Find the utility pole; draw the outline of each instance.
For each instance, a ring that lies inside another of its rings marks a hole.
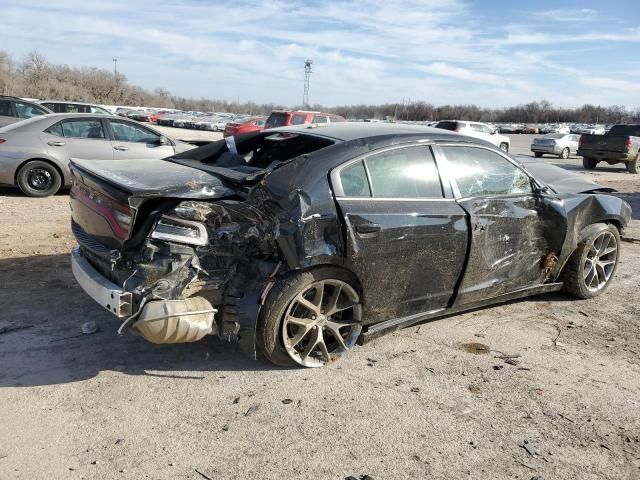
[[[114,63],[114,73],[115,93],[115,99],[117,102],[118,94],[118,86],[117,67],[117,63],[118,59],[117,58],[113,58],[112,60]]]
[[[304,87],[302,105],[303,108],[308,107],[308,97],[309,89],[310,75],[312,72],[312,60],[306,59],[304,66],[305,73],[304,80]]]

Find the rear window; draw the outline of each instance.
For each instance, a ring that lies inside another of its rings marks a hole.
[[[437,123],[435,127],[438,128],[454,131],[458,128],[458,122],[454,121],[442,121]]]
[[[265,124],[265,128],[274,128],[284,126],[286,127],[289,114],[282,112],[272,112],[268,118]]]
[[[640,137],[640,125],[615,125],[610,129],[609,134],[611,136],[636,136]]]
[[[13,116],[11,106],[11,102],[8,100],[0,100],[0,116]]]

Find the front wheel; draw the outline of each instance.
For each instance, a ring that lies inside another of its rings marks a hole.
[[[501,142],[503,143],[500,143],[499,147],[502,151],[507,152],[509,151],[509,144],[505,142]]]
[[[46,197],[54,194],[61,188],[62,182],[61,176],[57,169],[51,164],[47,162],[39,160],[34,160],[27,163],[20,168],[17,175],[17,184],[25,195],[33,197]]]
[[[583,168],[588,170],[592,170],[596,168],[598,161],[595,159],[591,157],[583,157]]]
[[[620,235],[616,227],[608,224],[604,229],[589,236],[580,243],[568,261],[563,272],[564,290],[581,299],[593,298],[605,291],[609,284],[617,267],[619,256]]]
[[[543,153],[541,152],[534,152],[534,156],[537,158],[541,158],[543,155]]]
[[[355,287],[355,278],[346,271],[333,267],[323,267],[318,269],[290,274],[279,280],[270,292],[260,314],[257,335],[257,345],[264,355],[273,363],[280,366],[300,365],[306,367],[321,367],[338,359],[349,351],[355,344],[362,330],[362,307],[360,297]]]
[[[564,148],[560,154],[559,157],[562,159],[568,159],[570,153],[569,148]]]
[[[629,173],[636,174],[640,173],[640,153],[639,153],[634,160],[632,160],[626,163],[626,166]]]

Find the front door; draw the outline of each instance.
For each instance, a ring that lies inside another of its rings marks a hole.
[[[428,146],[416,145],[389,149],[346,164],[332,174],[333,185],[346,228],[347,245],[346,266],[358,276],[365,296],[363,317],[366,324],[444,308],[450,304],[464,264],[467,246],[467,231],[466,214],[450,195],[445,198],[435,162]]]
[[[471,244],[466,268],[459,289],[455,305],[471,304],[517,290],[542,284],[547,276],[548,257],[559,254],[567,231],[567,225],[558,202],[551,196],[534,191],[531,179],[520,167],[506,157],[490,149],[477,146],[451,146],[437,147],[446,159],[448,171],[460,206],[468,213],[471,232]]]
[[[161,135],[158,134],[140,125],[124,120],[107,120],[113,137],[111,144],[114,152],[114,159],[160,159],[173,155],[175,152],[171,145],[161,143]]]

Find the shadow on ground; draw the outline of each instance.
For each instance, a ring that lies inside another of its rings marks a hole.
[[[119,321],[95,303],[76,283],[71,271],[69,255],[47,255],[0,260],[0,330],[10,329],[0,334],[0,387],[48,385],[79,381],[94,377],[101,371],[115,370],[130,375],[166,376],[192,379],[205,377],[197,372],[249,370],[264,370],[276,368],[262,358],[255,360],[234,343],[223,342],[216,337],[208,337],[197,343],[174,345],[154,345],[141,338],[129,334],[123,337],[117,336]],[[96,321],[100,331],[89,335],[81,334],[81,324],[91,320]]]

